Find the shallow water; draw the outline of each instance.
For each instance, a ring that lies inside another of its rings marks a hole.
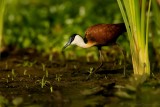
[[[2,106],[7,105],[5,106],[36,107],[42,107],[46,106],[51,107],[103,107],[126,106],[134,107],[140,105],[153,107],[152,106],[158,107],[160,97],[157,95],[160,94],[159,86],[159,79],[156,79],[151,78],[139,88],[135,88],[135,90],[130,90],[132,89],[126,87],[126,85],[132,85],[130,79],[132,72],[132,68],[128,65],[126,75],[124,78],[123,71],[123,66],[118,64],[116,66],[115,62],[106,62],[102,68],[88,80],[87,79],[92,67],[93,68],[97,67],[98,62],[88,62],[80,60],[66,60],[65,62],[57,59],[52,60],[54,61],[49,61],[47,57],[36,54],[26,55],[19,55],[14,54],[6,58],[1,59],[0,66],[0,103]],[[156,78],[160,75],[160,73],[156,73]]]

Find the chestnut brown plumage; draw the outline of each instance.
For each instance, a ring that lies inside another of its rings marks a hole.
[[[100,24],[94,25],[90,27],[86,30],[84,40],[80,35],[76,34],[73,34],[70,38],[66,45],[63,47],[63,51],[67,46],[74,44],[72,45],[76,45],[79,46],[83,48],[88,48],[93,46],[97,46],[99,51],[101,64],[100,65],[95,71],[97,71],[103,64],[103,59],[101,51],[101,47],[103,46],[107,46],[116,44],[116,41],[119,36],[123,33],[126,32],[126,28],[124,23],[121,23],[117,24]]]
[[[87,29],[85,33],[85,37],[84,39],[87,44],[87,42],[94,43],[95,43],[95,45],[99,46],[103,46],[110,45],[116,42],[117,38],[124,32],[126,32],[126,28],[124,24],[125,23],[122,23],[118,24],[99,24],[92,26]]]

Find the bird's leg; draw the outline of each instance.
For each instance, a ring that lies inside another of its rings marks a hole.
[[[96,72],[103,66],[103,61],[104,61],[101,49],[101,47],[98,47],[99,55],[100,61],[100,65],[94,70],[93,70],[92,74],[91,72],[87,78],[88,79]]]
[[[124,66],[124,70],[123,73],[125,77],[126,75],[126,52],[120,45],[116,43],[115,45],[119,48],[123,56],[124,60],[123,62]]]
[[[66,57],[64,51],[62,49],[61,53],[62,55],[63,61],[62,65],[65,66],[66,64]]]
[[[101,48],[98,48],[100,61],[100,65],[94,70],[94,72],[98,71],[103,65],[104,58],[103,57],[102,53]]]

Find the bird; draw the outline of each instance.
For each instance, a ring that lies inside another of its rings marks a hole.
[[[82,35],[76,34],[71,35],[68,41],[64,47],[62,49],[63,52],[65,49],[66,48],[70,45],[76,45],[83,48],[89,48],[95,46],[96,46],[99,52],[99,56],[100,64],[94,71],[95,72],[101,68],[103,64],[104,58],[103,60],[102,52],[101,48],[104,46],[109,46],[118,44],[116,42],[119,36],[123,34],[125,31],[126,33],[126,28],[124,23],[111,24],[107,24],[103,23],[104,24],[98,24],[88,27],[85,32],[85,36],[84,37],[80,36]]]

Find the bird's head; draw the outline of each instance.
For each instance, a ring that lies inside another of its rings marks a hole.
[[[82,40],[83,40],[81,36],[77,34],[73,34],[72,37],[71,35],[68,41],[65,46],[64,46],[62,50],[63,50],[70,45],[74,45],[75,43],[75,45]]]

